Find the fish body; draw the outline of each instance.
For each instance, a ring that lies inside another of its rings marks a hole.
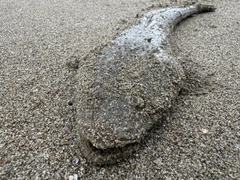
[[[181,65],[171,53],[169,38],[175,26],[181,21],[190,15],[207,11],[215,11],[214,7],[209,5],[195,4],[184,7],[176,7],[150,11],[144,15],[139,19],[138,23],[125,30],[121,33],[98,52],[91,67],[93,71],[90,78],[82,78],[80,85],[81,89],[79,107],[78,105],[79,131],[80,142],[79,146],[82,153],[89,162],[96,164],[110,164],[119,161],[121,158],[131,154],[139,145],[139,143],[147,133],[150,128],[160,119],[164,117],[173,104],[181,89],[185,78],[184,72]]]

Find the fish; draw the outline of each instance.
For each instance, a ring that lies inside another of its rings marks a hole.
[[[78,145],[80,152],[86,159],[90,163],[97,165],[113,164],[119,162],[128,157],[138,150],[141,145],[140,143],[148,133],[155,123],[166,117],[169,110],[174,104],[178,95],[184,84],[185,76],[183,68],[176,58],[172,53],[170,41],[170,36],[177,24],[186,18],[194,14],[205,12],[213,12],[216,8],[212,5],[206,5],[198,3],[182,7],[171,7],[153,10],[140,17],[136,23],[124,30],[104,46],[96,50],[92,55],[87,58],[85,66],[81,66],[81,75],[79,76],[78,91],[79,100],[77,107],[77,132],[79,140]]]

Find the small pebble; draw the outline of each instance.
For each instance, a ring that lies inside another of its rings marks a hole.
[[[209,131],[207,129],[203,129],[201,130],[203,134],[207,134]]]

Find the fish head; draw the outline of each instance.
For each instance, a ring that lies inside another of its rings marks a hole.
[[[94,92],[94,96],[88,97],[88,99],[82,107],[82,110],[79,111],[79,122],[80,126],[79,128],[81,136],[90,144],[94,147],[98,149],[121,148],[125,146],[133,143],[140,142],[142,138],[146,133],[146,132],[152,124],[152,120],[150,122],[148,113],[144,112],[145,102],[143,98],[139,96],[133,95],[124,94],[102,91]]]

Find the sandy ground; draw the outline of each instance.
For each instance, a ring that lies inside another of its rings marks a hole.
[[[239,0],[212,0],[204,1],[217,7],[216,12],[195,16],[182,22],[176,29],[172,38],[174,53],[182,60],[195,62],[199,65],[201,72],[211,79],[211,84],[198,90],[180,96],[172,111],[171,116],[158,127],[152,130],[143,144],[143,148],[126,161],[111,166],[99,167],[88,164],[84,158],[79,155],[76,146],[76,117],[74,94],[76,85],[73,80],[75,75],[66,64],[78,59],[81,65],[83,57],[96,47],[109,41],[119,32],[133,22],[137,14],[146,12],[148,7],[160,4],[154,0],[104,0],[100,1],[86,0],[47,1],[27,0],[22,1],[12,0],[0,0],[0,179],[68,179],[69,175],[77,174],[80,179],[240,179],[240,31],[240,4]],[[162,5],[172,5],[181,4],[187,1],[180,1],[172,3],[166,0]]]

